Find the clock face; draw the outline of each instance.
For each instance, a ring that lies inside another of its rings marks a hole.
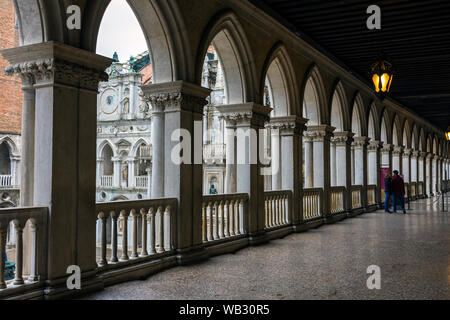
[[[107,89],[102,93],[101,100],[101,109],[103,113],[108,114],[112,114],[116,112],[118,108],[119,103],[118,102],[118,96],[117,92],[113,89]]]

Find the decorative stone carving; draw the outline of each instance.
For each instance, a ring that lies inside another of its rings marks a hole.
[[[269,123],[266,124],[266,128],[274,130],[280,130],[282,135],[294,135],[292,134],[302,135],[307,128],[306,126],[307,120],[296,116],[290,116],[286,117],[282,117],[272,118]]]
[[[371,152],[375,152],[379,150],[380,150],[381,146],[382,148],[382,143],[381,143],[378,141],[370,141],[368,146],[367,149],[367,150]]]
[[[269,120],[269,115],[272,109],[268,107],[252,103],[246,103],[248,104],[228,105],[224,105],[215,107],[220,113],[220,119],[226,121],[227,125],[231,124],[240,125],[254,125],[263,128]]]
[[[403,154],[404,148],[405,147],[399,146],[395,146],[393,152],[394,155],[398,156]]]
[[[355,137],[352,145],[356,148],[363,148],[367,146],[369,142],[370,139],[366,137]]]

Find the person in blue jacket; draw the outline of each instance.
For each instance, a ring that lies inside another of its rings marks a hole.
[[[390,201],[392,194],[392,178],[390,173],[387,173],[385,176],[385,202],[384,206],[386,214],[387,213],[393,213],[389,210],[390,206]]]

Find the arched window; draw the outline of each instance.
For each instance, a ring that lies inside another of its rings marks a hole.
[[[103,162],[103,176],[112,176],[114,173],[114,168],[112,160],[113,156],[113,152],[112,148],[108,145],[106,145],[103,150],[102,156]]]
[[[6,143],[1,143],[0,146],[0,175],[10,175],[11,173],[11,157],[9,148]]]

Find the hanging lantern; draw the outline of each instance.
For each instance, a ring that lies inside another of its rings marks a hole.
[[[377,94],[385,94],[389,93],[392,84],[394,73],[392,64],[386,60],[381,58],[372,65],[371,72],[372,81],[374,85],[374,88]]]

